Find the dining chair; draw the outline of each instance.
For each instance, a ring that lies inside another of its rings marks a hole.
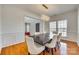
[[[44,45],[49,49],[50,55],[52,51],[52,55],[53,53],[54,48],[56,52],[56,48],[57,40],[57,35],[54,35],[51,42]]]
[[[34,42],[33,38],[31,37],[26,36],[26,40],[25,40],[27,44],[28,48],[28,50],[29,54],[36,55],[41,53],[42,51],[44,55],[44,52],[45,46],[43,46],[39,44]]]
[[[59,33],[58,37],[57,35],[57,46],[59,49],[61,45],[60,42],[62,37],[62,33]]]

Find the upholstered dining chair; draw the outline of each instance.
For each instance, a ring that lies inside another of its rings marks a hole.
[[[27,44],[28,48],[28,52],[33,55],[35,55],[39,54],[44,51],[45,48],[46,47],[34,42],[33,38],[31,37],[26,36],[26,40],[25,40]],[[44,53],[43,52],[43,54],[44,54]]]
[[[57,37],[57,47],[60,48],[60,42],[62,37],[62,33],[59,33]]]
[[[57,40],[57,35],[54,35],[51,42],[44,45],[49,49],[50,55],[52,53],[53,55],[53,52],[54,48],[56,52],[56,48]]]

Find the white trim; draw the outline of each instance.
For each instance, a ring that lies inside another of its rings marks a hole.
[[[24,42],[25,41],[21,41],[21,42],[14,43],[9,45],[3,46],[1,47],[3,48],[14,45]]]
[[[77,42],[78,47],[79,45],[79,43]]]

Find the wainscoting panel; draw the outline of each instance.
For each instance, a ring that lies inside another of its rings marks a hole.
[[[20,32],[16,32],[18,33],[6,33],[2,34],[2,47],[6,47],[12,45],[20,43],[25,41],[24,38],[24,33]]]

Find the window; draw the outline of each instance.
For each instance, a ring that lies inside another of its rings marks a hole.
[[[62,33],[62,36],[65,36],[63,37],[67,36],[67,20],[60,20],[62,21],[58,21],[58,33]]]
[[[55,31],[56,33],[56,22],[50,22],[49,25],[50,28],[50,32],[54,32]]]
[[[67,36],[67,20],[61,20],[59,21],[50,22],[50,24],[49,22],[50,32],[55,32],[62,33],[62,36],[65,37]]]
[[[40,32],[40,23],[36,23],[36,32]]]

